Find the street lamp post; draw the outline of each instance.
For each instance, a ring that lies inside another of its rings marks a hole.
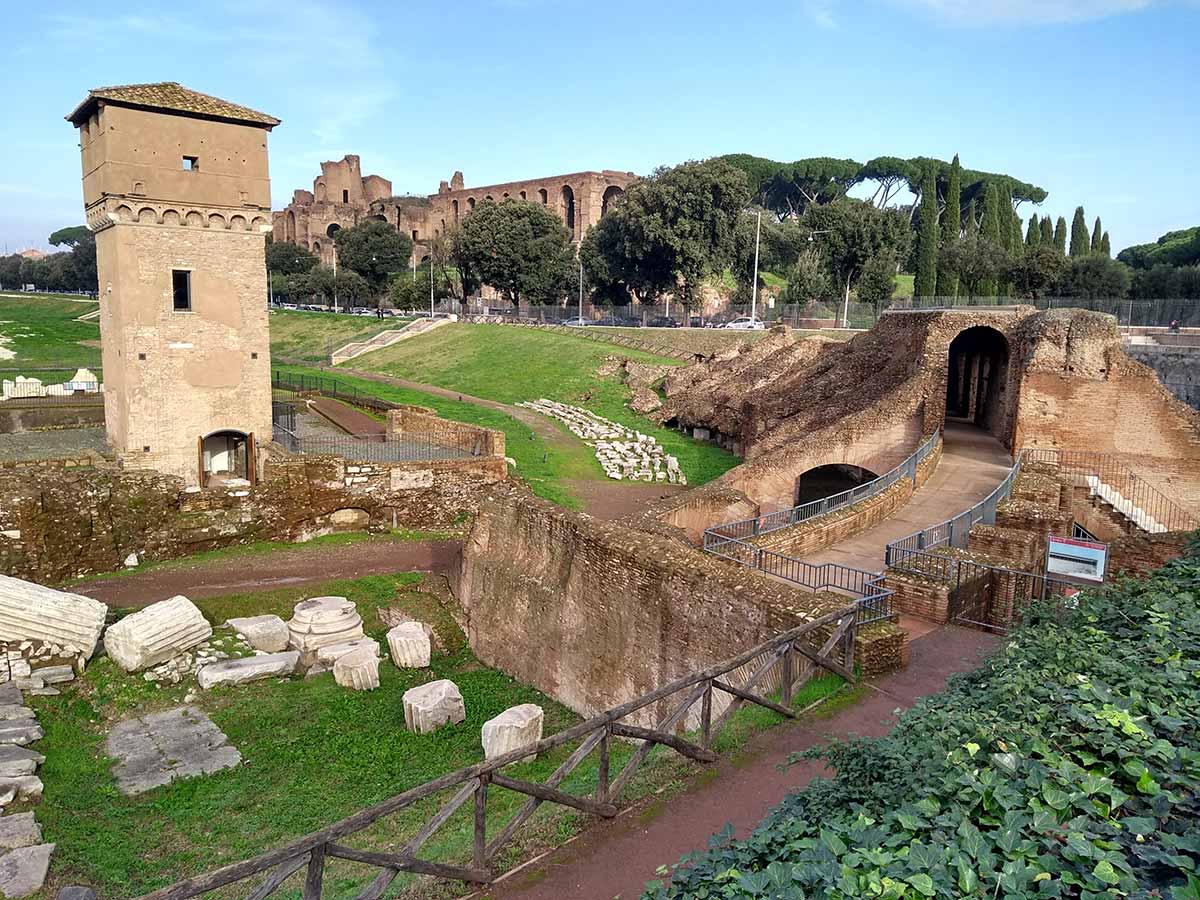
[[[759,256],[762,212],[760,208],[757,216],[755,249],[752,288],[751,324],[753,324],[756,320],[757,280],[758,276]]]
[[[582,261],[580,261],[579,270],[579,284],[578,315],[581,321],[582,319],[583,295],[584,274]]]

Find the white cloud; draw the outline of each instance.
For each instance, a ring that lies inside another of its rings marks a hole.
[[[1140,11],[1154,4],[1156,0],[891,0],[896,4],[926,12],[937,18],[957,25],[1039,25],[1073,23]]]
[[[807,16],[817,25],[823,28],[829,29],[837,27],[837,22],[834,16],[834,8],[837,0],[804,0],[803,9]]]

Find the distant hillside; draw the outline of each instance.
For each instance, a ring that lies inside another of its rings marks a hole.
[[[1160,237],[1156,242],[1128,247],[1119,253],[1117,259],[1133,268],[1148,269],[1157,265],[1186,266],[1200,263],[1200,225],[1191,228],[1169,232]]]

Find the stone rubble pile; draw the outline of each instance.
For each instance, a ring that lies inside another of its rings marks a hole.
[[[43,734],[32,709],[24,705],[22,692],[13,681],[0,685],[0,813],[13,802],[36,802],[41,799],[43,786],[35,771],[45,758],[40,753],[27,749],[24,745],[41,738]],[[45,881],[54,844],[42,843],[42,834],[33,812],[0,815],[0,895],[11,898],[27,897],[41,889]]]
[[[601,417],[585,409],[542,398],[538,400],[516,404],[562,421],[571,432],[595,449],[595,454],[609,478],[616,480],[628,480],[687,485],[687,480],[679,465],[677,458],[666,453],[653,436],[647,435]]]

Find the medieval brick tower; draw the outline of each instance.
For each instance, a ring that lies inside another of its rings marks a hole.
[[[96,235],[106,428],[109,442],[125,465],[150,468],[183,477],[189,484],[211,484],[234,478],[255,479],[257,443],[271,440],[270,358],[264,242],[271,223],[267,134],[280,120],[170,82],[95,88],[67,118],[79,132],[87,224]]]

